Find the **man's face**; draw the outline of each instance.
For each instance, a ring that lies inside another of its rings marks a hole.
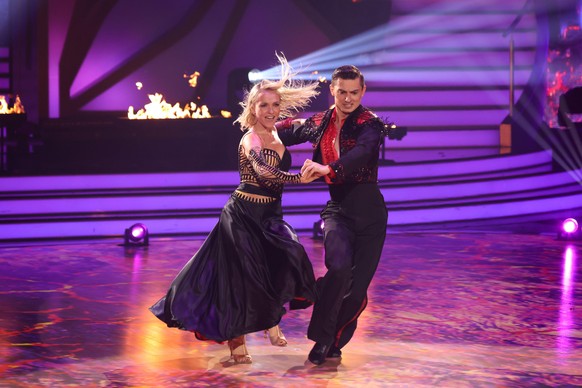
[[[347,115],[355,110],[359,106],[367,88],[360,86],[360,78],[352,79],[343,79],[339,78],[330,84],[330,91],[334,98],[334,102],[337,110],[341,113]]]

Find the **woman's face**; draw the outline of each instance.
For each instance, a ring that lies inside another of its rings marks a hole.
[[[276,92],[269,90],[264,90],[259,93],[253,112],[258,121],[255,126],[259,125],[266,129],[270,129],[273,128],[280,114],[280,96]]]

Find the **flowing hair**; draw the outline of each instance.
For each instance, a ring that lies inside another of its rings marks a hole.
[[[319,86],[319,82],[306,82],[292,79],[297,73],[293,71],[283,54],[276,54],[277,58],[280,64],[280,80],[263,80],[257,83],[248,91],[246,91],[243,101],[239,103],[243,109],[241,113],[234,123],[239,123],[243,131],[250,128],[256,123],[257,119],[253,113],[254,107],[260,93],[266,90],[272,91],[278,94],[281,100],[281,105],[280,118],[290,117],[306,107],[312,99],[320,93],[315,89]]]

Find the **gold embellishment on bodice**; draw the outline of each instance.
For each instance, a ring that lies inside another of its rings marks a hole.
[[[300,183],[301,173],[293,174],[280,169],[282,160],[278,153],[273,149],[265,148],[261,149],[257,147],[250,150],[248,157],[245,154],[243,146],[239,145],[239,166],[240,182],[256,185],[267,190],[272,195],[277,197],[281,196],[283,189],[283,185],[287,183]]]

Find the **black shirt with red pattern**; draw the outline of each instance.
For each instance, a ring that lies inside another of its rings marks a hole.
[[[332,172],[326,176],[326,182],[330,185],[356,183],[377,183],[379,151],[381,144],[386,133],[386,125],[378,116],[368,109],[361,105],[347,116],[340,129],[339,155],[334,159],[335,148],[332,141],[335,137],[333,130],[335,126],[333,118],[335,114],[334,108],[316,114],[305,121],[303,125],[294,127],[289,120],[288,125],[278,126],[278,133],[283,143],[287,146],[311,141],[314,149],[313,160],[321,164],[330,165]]]

